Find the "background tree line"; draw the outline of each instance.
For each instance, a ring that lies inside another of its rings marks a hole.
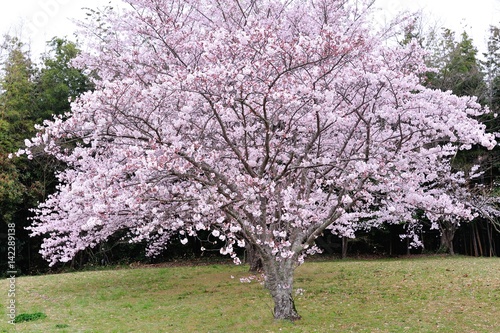
[[[52,117],[70,111],[70,102],[83,93],[92,89],[91,73],[84,73],[71,67],[71,61],[79,52],[77,44],[66,39],[54,38],[48,42],[49,51],[42,55],[39,65],[33,61],[28,46],[15,37],[4,36],[1,46],[0,97],[0,239],[6,238],[6,223],[15,222],[18,242],[17,263],[23,274],[45,273],[49,268],[38,253],[42,240],[30,237],[24,228],[30,224],[31,209],[55,190],[57,183],[54,173],[65,167],[48,157],[39,157],[30,162],[25,158],[9,159],[9,154],[24,147],[24,139],[36,135],[35,126]],[[492,113],[480,119],[490,131],[499,131],[499,121],[495,114],[500,112],[500,28],[491,26],[486,53],[480,57],[472,39],[465,31],[459,34],[446,28],[424,33],[422,27],[415,24],[403,32],[401,44],[416,39],[427,51],[427,65],[435,70],[429,71],[424,79],[427,86],[437,89],[448,90],[459,96],[475,96],[481,104],[490,108]],[[420,232],[424,248],[410,249],[408,240],[400,237],[405,231],[405,224],[383,227],[376,230],[358,230],[356,239],[341,239],[333,235],[324,235],[316,241],[326,254],[346,256],[351,255],[399,255],[411,253],[455,253],[477,256],[496,256],[500,254],[500,223],[494,219],[479,218],[470,223],[439,223],[439,230],[432,229],[430,225],[424,226]],[[477,193],[478,198],[490,201],[488,207],[495,207],[499,192],[498,181],[499,169],[498,148],[490,151],[478,148],[459,153],[454,160],[454,168],[469,173],[476,164],[487,165],[486,172],[474,180],[481,185],[482,193]],[[117,235],[112,240],[81,254],[71,262],[71,267],[77,268],[90,264],[104,264],[147,260],[141,245],[122,243]],[[174,244],[162,255],[153,260],[158,261],[180,257],[190,258],[218,254],[218,244],[207,233],[185,247],[178,243]],[[0,267],[6,272],[6,242],[0,242]]]
[[[6,238],[6,224],[12,222],[16,223],[17,251],[17,267],[24,273],[33,273],[46,270],[46,265],[39,256],[40,240],[36,238],[30,238],[25,228],[30,223],[31,209],[52,192],[57,184],[54,174],[63,167],[47,156],[43,156],[29,161],[25,158],[8,158],[12,153],[24,147],[24,140],[36,134],[35,124],[39,124],[57,114],[62,114],[70,110],[70,101],[82,93],[92,88],[90,81],[86,75],[70,66],[70,61],[79,53],[76,44],[64,39],[55,38],[48,42],[49,51],[41,56],[41,61],[38,65],[32,60],[28,46],[15,37],[4,36],[1,47],[0,98],[0,167],[1,171],[0,182],[0,238]],[[0,260],[2,271],[6,271],[6,242],[1,242],[2,261]]]

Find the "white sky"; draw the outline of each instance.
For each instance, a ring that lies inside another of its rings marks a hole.
[[[107,6],[110,0],[0,0],[0,34],[10,33],[17,36],[21,33],[22,39],[31,43],[32,55],[36,57],[45,50],[45,42],[55,36],[72,38],[75,26],[70,19],[81,19],[85,18],[85,11],[81,8],[86,7],[94,8]],[[422,9],[427,21],[436,22],[453,30],[460,34],[465,27],[474,39],[475,44],[480,50],[484,50],[489,24],[500,24],[500,0],[376,0],[376,5],[385,8],[382,12],[384,16],[390,17],[395,15],[403,9],[417,10]],[[111,0],[115,5],[120,0]]]
[[[55,37],[66,37],[74,41],[73,34],[76,28],[73,20],[82,20],[86,17],[84,8],[101,8],[111,4],[119,3],[119,0],[9,0],[0,0],[0,38],[7,33],[13,36],[21,36],[22,40],[30,44],[33,56],[37,57],[46,50],[46,42]]]
[[[500,0],[376,0],[376,5],[384,8],[384,12],[390,17],[395,15],[403,10],[418,11],[422,11],[425,24],[436,24],[450,29],[456,32],[458,36],[465,30],[473,39],[475,45],[481,52],[485,51],[489,28],[490,25],[500,25]]]

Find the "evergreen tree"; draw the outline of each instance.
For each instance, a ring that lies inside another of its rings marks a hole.
[[[499,77],[500,67],[500,29],[495,26],[490,26],[489,32],[489,36],[487,44],[487,52],[483,54],[485,59],[482,63],[484,69],[486,82],[487,82],[488,90],[487,99],[488,97],[488,106],[493,109],[498,109],[500,105],[500,96],[495,96],[495,81]]]
[[[35,84],[34,79],[36,72],[35,67],[31,60],[28,52],[24,50],[24,45],[16,38],[6,37],[3,47],[7,52],[7,57],[2,63],[3,71],[3,75],[0,81],[0,144],[2,148],[7,151],[11,151],[21,146],[26,134],[34,133],[34,127],[33,116],[36,112]]]
[[[477,57],[477,50],[473,43],[473,41],[465,31],[461,35],[461,39],[456,42],[455,33],[449,29],[444,28],[440,38],[436,39],[434,46],[431,46],[430,54],[428,58],[428,65],[436,69],[436,72],[428,74],[428,82],[429,86],[446,91],[450,90],[455,94],[459,96],[477,96],[481,102],[485,98],[485,87],[484,80],[479,61]]]
[[[62,38],[54,38],[47,43],[51,48],[49,52],[42,57],[43,65],[37,79],[38,95],[38,109],[39,107],[38,121],[49,118],[55,114],[62,114],[70,110],[70,100],[74,100],[78,96],[84,92],[90,90],[92,87],[90,80],[82,71],[71,66],[71,60],[78,55],[79,51],[75,43]]]
[[[433,35],[429,36],[430,44],[427,65],[436,70],[427,74],[427,83],[430,87],[446,91],[451,91],[458,96],[475,96],[481,104],[491,104],[491,83],[495,81],[497,57],[498,51],[498,31],[492,30],[492,38],[495,42],[489,42],[489,57],[487,57],[486,67],[490,68],[490,73],[484,74],[481,69],[481,63],[477,56],[477,51],[470,36],[464,31],[458,40],[454,31],[444,28],[440,36]],[[455,156],[453,165],[456,170],[468,173],[476,165],[480,164],[484,174],[477,181],[490,186],[493,182],[492,171],[494,167],[494,160],[497,153],[496,149],[492,151],[487,151],[479,147],[466,151],[461,151]],[[455,233],[458,229],[456,225],[451,224],[447,221],[440,221],[439,226],[441,237],[440,251],[454,253],[453,245]],[[487,125],[491,123],[492,114],[484,114],[480,120]],[[488,195],[484,188],[478,196]],[[485,79],[490,81],[490,84],[486,84]]]
[[[75,43],[62,39],[54,38],[48,44],[52,49],[42,57],[42,65],[39,70],[32,61],[26,47],[19,39],[6,36],[2,47],[6,55],[1,64],[0,89],[0,205],[0,228],[5,228],[7,223],[16,222],[16,236],[18,240],[18,266],[22,272],[37,270],[38,266],[46,264],[37,256],[41,240],[29,238],[25,229],[30,223],[31,209],[44,199],[54,190],[57,183],[54,173],[63,166],[48,156],[43,156],[29,163],[25,158],[8,159],[9,154],[24,147],[24,138],[35,135],[35,124],[39,124],[55,115],[70,111],[70,101],[91,87],[89,79],[80,71],[72,68],[69,63],[79,53]]]

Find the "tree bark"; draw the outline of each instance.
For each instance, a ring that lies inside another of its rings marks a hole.
[[[274,302],[274,318],[278,320],[286,320],[293,321],[298,320],[301,318],[295,307],[293,296],[293,280],[294,266],[291,259],[285,259],[278,261],[274,258],[266,258],[263,262],[263,266],[266,277],[265,287],[269,290]]]
[[[477,238],[477,242],[479,250],[479,255],[477,256],[483,256],[483,249],[481,237],[479,228],[477,223],[474,223],[475,228],[476,232],[475,233]]]
[[[474,251],[474,256],[479,256],[479,253],[477,244],[476,231],[475,224],[472,224],[471,233],[472,233],[471,238],[472,247]]]
[[[453,242],[456,229],[456,226],[451,223],[446,222],[440,224],[441,237],[440,240],[440,252],[448,253],[448,254],[452,255],[456,254],[454,253]]]
[[[348,248],[348,240],[350,240],[346,237],[342,237],[342,253],[341,255],[342,259],[346,259],[347,258]]]
[[[246,242],[246,263],[249,264],[249,271],[254,273],[262,271],[263,267],[262,260],[260,255],[255,245],[250,243],[251,242]]]
[[[297,311],[295,307],[294,301],[290,290],[283,289],[279,289],[274,292],[272,292],[275,305],[274,310],[274,318],[280,320],[288,320],[293,321],[298,320],[301,318]]]

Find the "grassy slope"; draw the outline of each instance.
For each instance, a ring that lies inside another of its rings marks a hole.
[[[0,309],[0,332],[66,332],[301,332],[468,332],[500,332],[500,258],[432,257],[398,260],[309,262],[297,269],[295,287],[305,290],[296,297],[296,305],[303,319],[296,323],[274,322],[271,315],[272,304],[269,295],[258,282],[240,283],[239,278],[249,276],[246,266],[215,265],[211,266],[125,269],[18,278],[17,283],[18,313],[39,311],[47,314],[47,319],[17,324],[15,329],[6,324],[5,306]],[[0,282],[0,290],[7,290],[7,280]]]

